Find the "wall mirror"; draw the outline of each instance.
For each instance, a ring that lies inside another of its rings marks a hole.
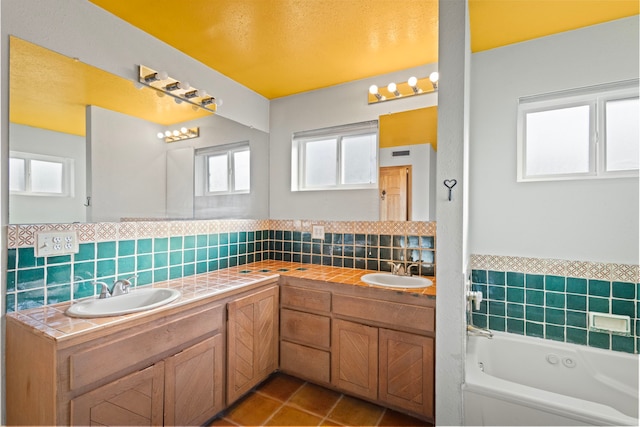
[[[15,37],[10,38],[10,187],[9,222],[13,224],[119,221],[125,219],[268,218],[268,134],[245,126],[185,103],[178,104],[169,96],[160,97],[158,91],[135,84],[131,81]],[[251,151],[250,165],[251,191],[242,193],[194,194],[195,153],[203,148],[241,143],[248,143]],[[183,127],[199,127],[199,138],[168,143],[158,137],[158,133]]]

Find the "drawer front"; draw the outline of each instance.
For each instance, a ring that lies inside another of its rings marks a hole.
[[[172,319],[165,323],[156,325],[149,329],[145,329],[145,325],[140,326],[140,332],[116,341],[111,341],[99,346],[70,355],[70,388],[74,390],[91,384],[118,372],[153,359],[173,349],[179,350],[190,342],[198,338],[214,332],[222,327],[223,317],[223,306],[215,306],[187,315]]]
[[[287,340],[292,340],[303,344],[320,347],[328,349],[330,346],[330,318],[318,315],[289,310],[283,308],[281,311],[281,338]]]
[[[280,343],[280,363],[282,371],[318,383],[330,383],[330,352],[319,350],[284,341]]]
[[[305,309],[328,313],[331,309],[331,293],[324,291],[311,290],[290,286],[281,286],[281,304],[287,307],[301,309]]]
[[[427,332],[435,332],[435,309],[431,307],[426,307],[386,301],[334,294],[333,299],[333,312],[336,314],[353,318],[376,322],[389,325],[396,327]]]

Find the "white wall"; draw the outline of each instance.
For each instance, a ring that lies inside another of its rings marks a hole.
[[[217,114],[264,131],[268,131],[269,121],[269,101],[265,98],[135,27],[109,13],[86,0],[1,0],[2,18],[0,29],[4,41],[13,35],[70,57],[78,57],[81,61],[130,80],[137,81],[138,75],[137,66],[141,64],[157,69],[167,71],[170,75],[190,82],[195,87],[202,88],[225,102]],[[7,70],[8,51],[4,51],[3,69]]]
[[[436,154],[431,144],[413,144],[415,145],[400,146],[388,148],[381,148],[379,151],[379,167],[394,166],[401,166],[408,165],[412,166],[412,199],[411,220],[416,221],[435,221],[435,188]],[[405,156],[392,156],[395,151],[409,151],[409,155]]]
[[[403,82],[413,75],[420,77],[427,76],[433,71],[437,71],[437,64],[429,64],[424,66],[399,72],[353,82],[273,100],[270,107],[270,219],[285,219],[298,218],[324,220],[378,220],[378,195],[376,190],[313,191],[291,192],[291,139],[294,132],[317,129],[345,124],[374,120],[383,114],[410,110],[437,105],[437,93],[428,94],[370,105],[367,102],[368,87],[372,84],[383,86],[392,81]]]
[[[519,97],[628,79],[639,77],[639,43],[638,16],[607,23],[474,54],[472,58],[470,171],[471,175],[470,238],[470,253],[638,264],[638,179],[619,179],[516,183],[516,110]]]
[[[436,249],[437,278],[436,325],[436,397],[436,425],[463,425],[462,385],[464,378],[464,363],[466,351],[465,292],[465,276],[468,259],[467,236],[469,178],[467,161],[470,144],[468,130],[470,79],[469,69],[470,63],[468,8],[465,0],[439,0],[439,57],[440,71],[438,117],[438,155],[436,197],[437,240]],[[457,183],[453,191],[452,200],[448,201],[448,191],[442,184],[445,179],[456,179]]]
[[[156,124],[140,119],[97,107],[89,107],[87,117],[87,175],[88,179],[87,194],[92,199],[87,218],[88,222],[99,222],[118,221],[122,218],[166,218],[166,156],[167,144],[155,136],[162,128]]]
[[[56,156],[74,160],[73,196],[67,197],[30,196],[11,195],[9,203],[9,219],[12,224],[76,222],[86,222],[85,197],[86,193],[85,150],[85,137],[21,125],[10,124],[10,138],[11,150],[28,153]]]

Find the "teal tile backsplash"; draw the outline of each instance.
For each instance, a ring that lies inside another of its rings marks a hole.
[[[472,290],[482,292],[484,300],[479,309],[472,312],[472,321],[475,326],[524,335],[624,352],[637,353],[640,348],[640,339],[638,333],[640,329],[640,285],[638,277],[638,266],[613,264],[595,266],[592,272],[583,269],[579,273],[582,277],[571,277],[571,273],[576,271],[569,261],[559,264],[554,260],[541,260],[548,263],[547,267],[536,265],[533,272],[527,272],[527,261],[515,265],[525,271],[504,271],[513,260],[504,257],[472,256],[472,270],[471,274]],[[588,313],[593,311],[628,316],[631,320],[631,333],[627,335],[588,330]]]
[[[9,312],[96,295],[95,281],[101,281],[111,285],[115,280],[137,275],[134,287],[245,264],[266,259],[274,259],[334,266],[388,270],[388,261],[403,261],[420,264],[416,273],[434,274],[435,224],[411,222],[323,222],[327,232],[324,239],[311,239],[311,234],[301,229],[310,229],[309,224],[301,221],[216,220],[210,221],[131,222],[125,223],[71,224],[9,226],[8,233],[9,238],[6,305]],[[45,258],[34,257],[33,236],[37,230],[53,228],[77,229],[80,239],[79,250],[77,254]]]

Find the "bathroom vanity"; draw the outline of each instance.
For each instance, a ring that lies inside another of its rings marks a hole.
[[[49,425],[200,425],[228,407],[279,368],[292,375],[433,421],[434,385],[435,288],[430,295],[371,287],[356,279],[367,271],[317,266],[298,268],[298,264],[271,261],[175,280],[155,285],[182,289],[182,297],[169,305],[146,312],[96,319],[71,319],[62,314],[69,304],[10,314],[7,318],[7,420],[8,424]],[[340,283],[340,272],[346,270],[357,278]],[[327,279],[326,271],[331,271],[335,277]],[[304,270],[304,278],[298,276],[299,270]]]
[[[280,277],[281,302],[280,367],[283,372],[353,395],[433,421],[434,415],[435,300],[404,292],[363,286],[351,286],[338,283],[319,283],[314,280],[285,276]]]

